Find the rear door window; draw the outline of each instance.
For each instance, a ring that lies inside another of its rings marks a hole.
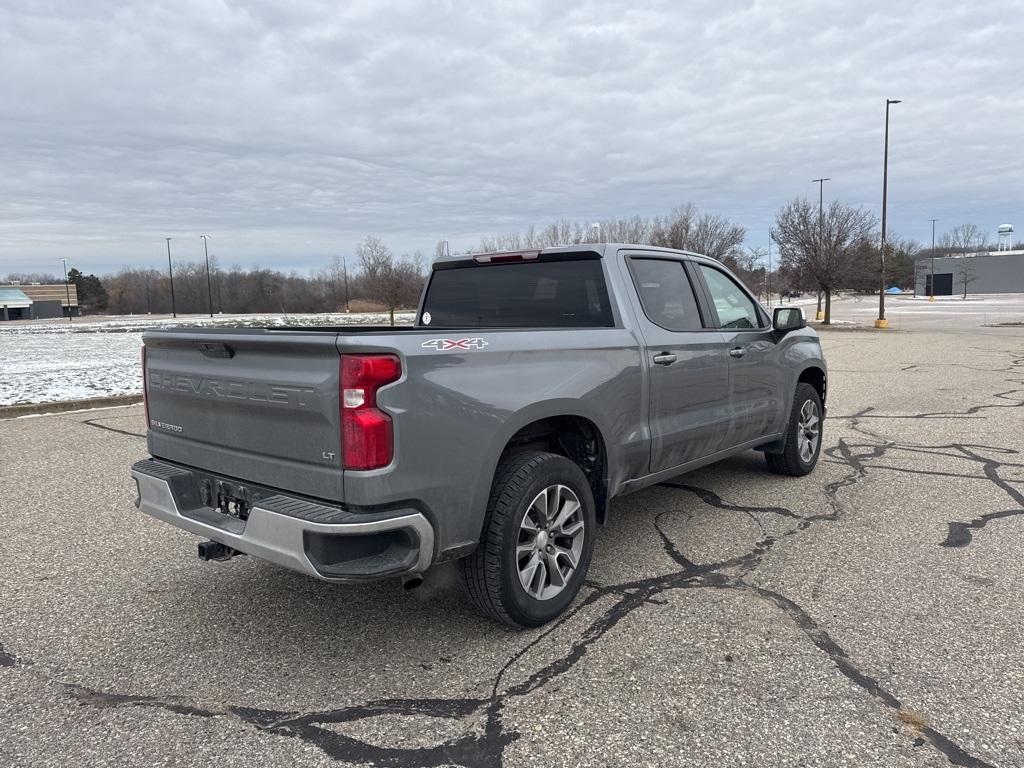
[[[481,265],[471,262],[466,266],[434,269],[424,301],[420,324],[431,327],[529,328],[584,327],[613,327],[614,323],[601,262],[598,257],[529,260],[504,264]]]
[[[702,323],[694,291],[682,262],[677,260],[633,257],[630,261],[630,270],[646,316],[655,324],[667,330],[680,332],[702,330]]]

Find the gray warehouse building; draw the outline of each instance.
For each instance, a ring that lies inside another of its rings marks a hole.
[[[966,294],[1024,293],[1024,250],[1003,250],[970,254],[960,257],[943,257],[934,259],[935,296],[964,294],[966,281]],[[918,260],[916,272],[917,294],[922,295],[931,295],[932,272],[932,260],[928,257]]]

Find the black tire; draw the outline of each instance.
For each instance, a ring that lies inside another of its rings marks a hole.
[[[764,453],[768,466],[775,473],[792,476],[803,476],[809,474],[815,467],[822,449],[824,421],[821,401],[817,390],[810,384],[802,382],[797,384],[784,441],[784,450],[780,453]],[[799,438],[801,413],[808,401],[812,403],[818,418],[818,439],[812,455],[806,461],[800,454]]]
[[[463,582],[469,598],[478,610],[499,622],[518,627],[538,627],[556,618],[571,604],[584,580],[591,560],[597,526],[593,496],[587,479],[579,466],[559,454],[531,451],[514,454],[502,461],[497,468],[489,500],[480,544],[475,551],[461,562]],[[576,495],[580,504],[579,516],[584,525],[582,548],[576,567],[558,594],[546,599],[531,596],[520,580],[517,546],[520,542],[520,527],[535,498],[543,491],[554,485],[566,486]]]

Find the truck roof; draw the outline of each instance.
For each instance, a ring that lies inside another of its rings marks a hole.
[[[582,251],[590,251],[598,254],[603,257],[622,249],[650,251],[694,257],[711,261],[717,261],[711,257],[693,252],[649,245],[622,243],[582,243],[550,247],[540,249],[534,248],[526,248],[514,250],[486,252],[474,252],[447,256],[436,259],[433,264],[446,264],[471,260],[490,260],[495,257],[510,256],[521,254],[531,254],[544,255],[564,253],[578,253]]]

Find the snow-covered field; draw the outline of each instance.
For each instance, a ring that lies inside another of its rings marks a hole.
[[[187,327],[252,327],[302,325],[388,324],[387,314],[353,314],[289,315],[252,315],[155,319],[151,318],[117,318],[100,320],[38,321],[0,326],[0,405],[51,402],[141,393],[140,353],[142,332],[147,328]],[[413,321],[413,313],[398,313],[395,322],[407,324]]]

